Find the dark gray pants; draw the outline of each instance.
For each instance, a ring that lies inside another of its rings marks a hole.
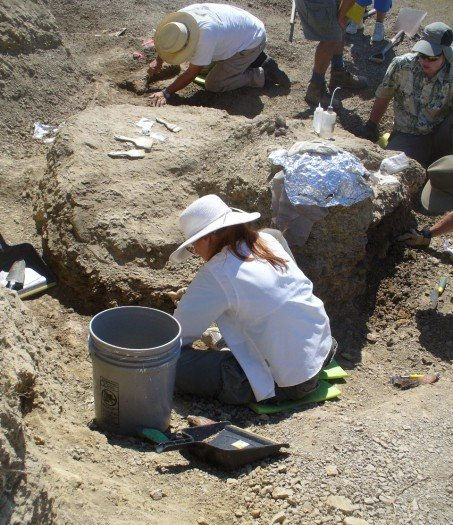
[[[226,404],[241,405],[256,401],[253,391],[245,373],[230,350],[200,350],[187,346],[182,348],[180,357],[177,364],[175,386],[176,391],[180,393],[192,394],[207,398],[216,399]],[[280,387],[275,384],[275,397],[266,401],[276,402],[301,399],[316,388],[319,377],[319,373],[307,381],[291,387]],[[325,361],[322,368],[328,364],[335,354],[338,344],[333,340],[332,348]]]
[[[393,131],[391,135],[386,149],[391,150],[404,152],[409,157],[416,160],[425,167],[429,166],[433,162],[442,157],[453,153],[453,111],[446,118],[446,119],[429,134],[421,135],[416,135]]]

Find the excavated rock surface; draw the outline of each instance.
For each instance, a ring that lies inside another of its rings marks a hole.
[[[280,119],[256,119],[246,123],[215,109],[170,107],[151,109],[126,105],[87,109],[69,121],[49,153],[47,171],[35,196],[35,219],[44,239],[44,248],[62,284],[72,289],[87,302],[97,307],[128,303],[142,303],[159,307],[171,306],[168,293],[186,285],[193,275],[197,262],[178,267],[168,264],[168,256],[183,239],[178,224],[178,215],[185,206],[199,196],[209,193],[217,193],[233,206],[262,212],[262,225],[269,225],[271,211],[270,166],[267,157],[270,151],[279,147],[287,148],[296,140],[311,140],[315,136],[298,120],[288,121],[288,126]],[[374,252],[367,253],[371,233],[385,236],[376,225],[384,223],[388,215],[401,222],[412,195],[419,187],[423,177],[422,170],[415,163],[401,175],[398,188],[379,189],[376,198],[366,200],[354,206],[330,208],[326,219],[316,224],[306,245],[295,252],[301,266],[314,281],[316,293],[325,301],[331,313],[336,313],[364,291],[366,271]],[[107,156],[108,151],[129,148],[113,139],[114,135],[137,136],[136,122],[143,116],[153,117],[160,115],[182,127],[181,133],[171,133],[157,123],[153,129],[169,136],[167,142],[159,143],[141,160],[113,159]],[[368,169],[377,169],[385,153],[377,147],[338,130],[336,144],[357,155]]]
[[[0,343],[0,466],[0,524],[47,523],[51,522],[53,514],[52,499],[49,495],[46,483],[43,479],[44,468],[31,451],[27,439],[24,417],[38,401],[39,395],[38,374],[40,361],[48,346],[37,321],[18,297],[8,290],[0,287],[0,324],[1,328]],[[52,398],[53,387],[48,384],[48,392],[43,397]]]
[[[75,109],[81,106],[79,96],[84,77],[69,50],[64,44],[55,20],[45,3],[39,0],[9,0],[0,4],[0,113],[2,117],[2,126],[0,130],[0,137],[4,145],[15,146],[15,150],[21,150],[21,142],[29,141],[33,131],[33,121],[38,120],[47,124],[58,124],[71,108]]]

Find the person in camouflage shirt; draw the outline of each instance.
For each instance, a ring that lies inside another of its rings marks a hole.
[[[372,140],[378,140],[378,125],[393,97],[394,103],[394,127],[386,149],[405,152],[409,156],[426,166],[437,159],[453,152],[453,66],[452,29],[445,24],[437,22],[426,26],[421,40],[415,44],[410,53],[394,58],[376,92],[376,98],[368,121],[365,126],[361,135]]]

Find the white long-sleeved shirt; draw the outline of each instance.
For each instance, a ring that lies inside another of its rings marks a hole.
[[[268,262],[254,257],[248,261],[242,261],[226,248],[203,265],[181,299],[174,315],[182,325],[182,345],[193,343],[215,320],[228,346],[245,372],[258,401],[275,396],[274,382],[281,387],[295,386],[311,378],[320,371],[322,365],[330,350],[332,341],[329,322],[322,301],[312,294],[312,283],[289,257],[279,242],[269,234],[259,233],[274,254],[287,260],[287,271],[276,269]],[[246,246],[243,250],[244,255],[251,255]]]

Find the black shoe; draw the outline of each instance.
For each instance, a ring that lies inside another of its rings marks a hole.
[[[268,59],[268,58],[267,54],[263,51],[262,51],[255,60],[252,64],[249,65],[248,69],[252,69],[260,67],[262,67],[264,62]]]
[[[275,84],[286,87],[290,87],[290,80],[286,73],[280,69],[275,61],[268,56],[261,66],[263,68],[265,76],[265,85]]]

